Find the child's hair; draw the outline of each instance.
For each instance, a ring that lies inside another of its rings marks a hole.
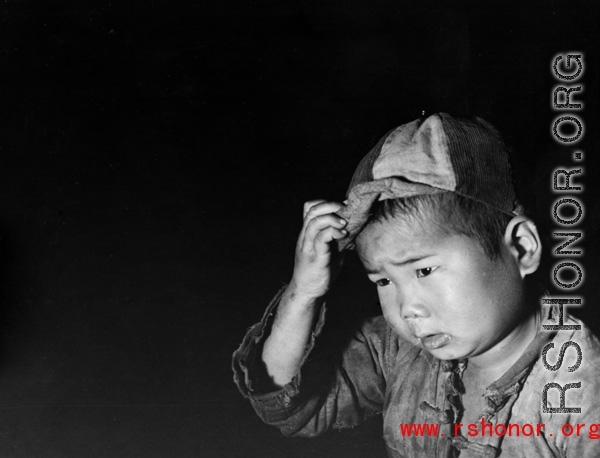
[[[504,213],[487,205],[451,192],[440,192],[403,198],[389,199],[376,202],[371,209],[370,216],[367,224],[397,218],[412,224],[427,225],[434,225],[446,234],[460,234],[472,238],[478,242],[490,259],[496,259],[500,254],[506,228],[513,216]]]

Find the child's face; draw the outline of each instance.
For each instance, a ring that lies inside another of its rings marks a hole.
[[[522,317],[523,281],[517,262],[505,245],[498,259],[491,260],[476,241],[463,235],[446,235],[433,225],[408,223],[395,218],[386,221],[372,223],[365,228],[357,239],[357,250],[371,280],[376,284],[384,316],[391,327],[401,336],[440,359],[461,359],[486,354],[505,338],[509,338]]]

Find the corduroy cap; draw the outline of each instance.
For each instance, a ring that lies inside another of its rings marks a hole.
[[[516,200],[507,148],[498,132],[492,125],[480,118],[457,118],[445,113],[439,113],[418,119],[395,129],[382,138],[379,142],[360,162],[348,188],[346,206],[337,213],[347,221],[348,236],[338,241],[339,250],[353,248],[355,239],[368,220],[374,202],[384,200],[449,191],[488,205],[508,214],[517,215],[522,213],[522,208]]]

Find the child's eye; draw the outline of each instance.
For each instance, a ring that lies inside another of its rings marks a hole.
[[[427,276],[431,274],[436,268],[437,267],[429,267],[425,268],[419,269],[415,272],[417,272],[417,278],[422,278]]]
[[[375,284],[379,287],[383,287],[386,286],[390,284],[390,280],[386,278],[382,278],[384,279],[380,279],[376,281],[375,280]]]

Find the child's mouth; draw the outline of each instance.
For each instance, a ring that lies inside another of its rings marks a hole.
[[[430,350],[434,350],[440,348],[444,346],[451,340],[450,336],[444,333],[434,334],[426,336],[420,339],[421,343],[425,349]]]

